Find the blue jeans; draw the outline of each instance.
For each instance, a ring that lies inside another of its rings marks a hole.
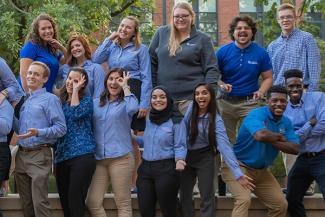
[[[323,198],[325,198],[325,153],[321,153],[316,156],[308,156],[303,154],[298,157],[290,172],[288,176],[288,180],[287,195],[286,197],[288,201],[288,211],[292,217],[306,217],[306,213],[304,208],[303,201],[304,195],[312,181],[316,181],[323,195]]]

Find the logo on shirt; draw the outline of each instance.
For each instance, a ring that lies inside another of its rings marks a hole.
[[[248,64],[258,65],[258,63],[259,62],[255,61],[248,60]]]
[[[191,43],[187,42],[186,45],[191,46],[195,46],[196,44]]]

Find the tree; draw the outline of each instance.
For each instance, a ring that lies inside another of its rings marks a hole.
[[[98,44],[97,38],[101,39],[106,35],[109,30],[109,26],[113,19],[130,14],[136,15],[142,20],[147,19],[145,16],[152,13],[153,8],[151,0],[69,0],[0,0],[0,52],[2,57],[4,57],[17,73],[18,69],[18,60],[19,50],[24,43],[27,34],[32,21],[40,12],[45,12],[51,15],[59,26],[60,40],[64,45],[70,33],[76,31],[87,35],[91,43]],[[144,31],[152,33],[151,25],[146,24]]]

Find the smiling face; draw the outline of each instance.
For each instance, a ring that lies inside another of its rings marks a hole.
[[[195,100],[199,107],[199,113],[206,113],[207,110],[210,102],[211,100],[211,95],[208,89],[203,85],[199,86],[195,89]]]
[[[188,10],[180,8],[176,8],[174,11],[173,16],[173,22],[176,29],[181,32],[189,32],[191,29],[192,24],[193,20],[193,18]]]
[[[121,78],[120,74],[117,72],[111,72],[107,80],[107,89],[110,95],[110,99],[108,100],[113,100],[117,98],[122,90],[121,86],[118,84],[117,80]]]
[[[285,9],[280,11],[279,11],[277,17],[278,24],[280,25],[282,32],[290,32],[294,29],[295,25],[295,21],[296,19],[294,11],[290,9]]]
[[[38,31],[40,38],[46,42],[51,41],[49,40],[53,39],[54,33],[54,29],[50,21],[46,20],[40,20],[38,23]]]
[[[68,94],[72,94],[73,90],[73,83],[78,83],[81,78],[81,74],[79,72],[75,71],[71,71],[69,74],[68,78],[66,80],[66,89]]]
[[[295,104],[299,104],[303,93],[304,87],[303,83],[301,78],[296,77],[292,77],[287,79],[286,80],[286,89],[287,87],[288,94],[290,98],[290,102],[295,105]]]
[[[41,89],[48,79],[48,77],[44,76],[44,70],[42,66],[38,65],[31,64],[28,69],[26,77],[28,90],[29,89],[32,92],[38,89]]]
[[[71,50],[71,53],[73,57],[77,59],[84,58],[85,58],[85,49],[82,43],[78,40],[73,40],[75,41],[72,41],[70,46]]]
[[[248,24],[247,22],[243,21],[239,21],[236,26],[234,30],[233,36],[238,47],[243,48],[247,47],[250,43],[252,39],[253,35],[252,29],[251,28]]]
[[[124,18],[121,22],[118,28],[118,31],[119,37],[121,40],[130,41],[135,34],[135,22],[127,18]]]
[[[159,89],[155,89],[152,93],[151,100],[151,105],[155,110],[160,111],[164,110],[167,106],[167,98],[166,94],[163,90]]]
[[[283,93],[278,93],[274,92],[273,94],[272,92],[268,100],[268,106],[272,114],[275,119],[280,119],[282,116],[286,108],[287,104],[287,95]]]

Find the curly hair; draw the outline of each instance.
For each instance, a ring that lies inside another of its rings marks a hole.
[[[50,22],[53,28],[54,33],[53,35],[53,39],[58,39],[58,33],[56,24],[53,18],[49,15],[45,13],[42,13],[36,17],[33,21],[31,25],[30,30],[26,38],[26,42],[29,41],[33,42],[33,43],[45,48],[49,47],[52,53],[56,53],[57,51],[58,50],[50,46],[40,37],[39,30],[39,22],[43,20],[46,20]]]
[[[235,39],[233,35],[237,26],[238,22],[243,21],[241,22],[246,22],[251,29],[253,34],[252,37],[251,41],[254,41],[255,39],[256,31],[257,33],[256,22],[250,16],[246,15],[242,16],[238,16],[233,19],[229,26],[229,32],[228,30],[229,35],[234,42]]]

